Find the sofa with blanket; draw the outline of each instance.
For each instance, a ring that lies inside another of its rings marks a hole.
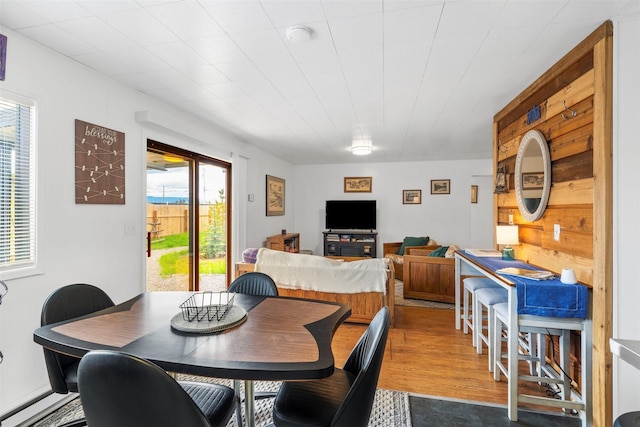
[[[347,322],[369,323],[381,307],[388,306],[390,310],[391,327],[394,323],[394,277],[393,264],[385,259],[349,257],[326,257],[277,251],[264,248],[243,252],[243,262],[237,263],[235,267],[236,277],[247,272],[254,271],[262,272],[272,277],[276,283],[280,296],[287,296],[323,300],[350,304],[352,312]]]

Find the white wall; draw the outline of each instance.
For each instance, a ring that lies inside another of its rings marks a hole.
[[[379,252],[383,241],[397,241],[406,235],[427,234],[440,242],[475,247],[491,246],[492,236],[491,160],[378,164],[367,163],[294,167],[247,145],[219,129],[171,109],[161,103],[122,86],[0,27],[0,31],[9,37],[7,77],[0,89],[32,98],[38,107],[38,238],[40,275],[8,280],[10,291],[0,308],[0,348],[6,357],[0,367],[0,414],[14,408],[49,388],[40,347],[32,342],[32,331],[38,327],[41,304],[53,289],[70,282],[92,282],[104,288],[118,303],[136,294],[144,287],[144,233],[145,144],[147,137],[232,161],[234,166],[233,216],[237,251],[249,246],[260,246],[266,236],[277,233],[283,228],[301,233],[302,247],[321,254],[324,225],[324,202],[328,199],[377,199],[378,207]],[[639,223],[640,149],[637,141],[640,134],[640,16],[615,23],[614,87],[614,337],[640,339],[636,314],[640,293],[636,265],[640,255],[640,227]],[[126,206],[82,206],[74,204],[74,122],[76,118],[126,133]],[[614,413],[640,409],[640,397],[636,391],[640,374],[626,364],[614,362]],[[286,216],[265,217],[265,174],[286,179]],[[343,193],[344,176],[373,176],[373,193]],[[451,179],[451,195],[429,195],[430,179]],[[401,194],[403,189],[422,189],[422,205],[402,205]],[[160,127],[157,120],[138,124],[135,119],[136,111],[152,111],[151,117],[172,119]],[[479,184],[479,204],[471,205],[469,197],[471,184]],[[124,224],[136,223],[136,235],[124,236]],[[254,194],[254,202],[247,201],[247,194]]]
[[[50,388],[40,347],[33,342],[32,333],[39,326],[41,306],[44,300],[54,289],[68,283],[81,282],[92,283],[102,287],[117,303],[130,298],[144,289],[145,241],[145,158],[147,137],[156,140],[241,164],[245,158],[261,160],[252,162],[270,173],[269,161],[278,166],[273,173],[290,177],[291,165],[273,159],[222,130],[168,107],[162,103],[123,86],[34,43],[7,29],[0,27],[0,32],[8,36],[8,47],[6,80],[0,83],[1,93],[10,92],[33,99],[37,105],[38,173],[37,225],[38,273],[24,278],[2,272],[0,276],[11,289],[0,307],[0,348],[4,354],[4,360],[0,367],[0,414],[7,412]],[[126,169],[126,205],[75,205],[74,156],[74,119],[80,119],[125,133]],[[234,213],[243,221],[247,220],[246,214],[240,215],[245,206],[238,201],[242,198],[234,189]],[[147,111],[149,120],[137,122],[135,116],[137,111]],[[125,235],[124,227],[133,224],[135,228],[135,235]],[[239,176],[234,167],[234,182],[247,182],[246,176]],[[255,194],[263,194],[264,184],[255,183]],[[238,229],[247,229],[246,224],[235,222]],[[242,241],[234,243],[240,248],[247,244]],[[263,217],[256,212],[249,215]],[[248,186],[253,190],[254,180]],[[239,167],[240,173],[248,168]]]
[[[249,202],[246,195],[241,202],[246,208],[248,219],[246,226],[247,234],[247,246],[238,249],[242,250],[247,247],[262,247],[267,236],[279,234],[283,228],[290,232],[295,232],[294,228],[295,208],[299,201],[295,195],[295,188],[297,183],[294,177],[293,167],[288,163],[265,154],[248,159],[247,183],[247,195],[252,194],[254,202]],[[274,176],[285,180],[285,215],[279,216],[266,216],[266,175]]]
[[[639,142],[640,128],[640,15],[614,22],[614,232],[614,251],[613,336],[617,338],[640,340],[640,322],[637,315],[640,302],[640,281],[637,263],[640,259],[640,167],[640,146]],[[640,410],[640,395],[638,391],[640,383],[640,372],[626,363],[614,359],[614,414]]]
[[[378,255],[382,253],[382,242],[401,241],[404,236],[428,236],[442,244],[455,244],[462,247],[492,247],[492,163],[490,159],[478,160],[410,162],[398,163],[367,163],[332,165],[307,165],[295,166],[295,231],[301,234],[301,248],[313,250],[314,254],[323,254],[323,244],[322,233],[325,229],[325,200],[334,199],[377,200]],[[344,179],[348,176],[372,176],[372,193],[344,193]],[[450,179],[450,195],[430,195],[430,183],[431,179]],[[422,190],[422,203],[418,205],[402,205],[402,190]],[[479,186],[479,199],[477,204],[470,204],[470,187],[473,183]]]

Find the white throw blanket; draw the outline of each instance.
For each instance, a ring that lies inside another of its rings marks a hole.
[[[388,266],[388,259],[370,259],[348,262],[311,255],[290,253],[261,248],[258,253],[254,271],[262,272],[272,277],[279,287],[335,293],[381,292],[385,294]]]

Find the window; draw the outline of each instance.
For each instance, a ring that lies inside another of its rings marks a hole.
[[[33,102],[4,94],[0,98],[0,271],[4,271],[35,266],[35,106]]]

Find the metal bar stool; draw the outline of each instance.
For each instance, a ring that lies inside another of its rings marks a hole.
[[[474,329],[473,309],[475,302],[475,293],[478,289],[487,288],[500,288],[500,286],[491,279],[484,277],[468,277],[463,280],[463,286],[464,290],[463,295],[463,330],[464,334],[468,334],[470,329],[472,332],[472,343],[473,347],[476,347],[476,335],[473,333]],[[469,305],[469,300],[471,300],[471,305]]]

